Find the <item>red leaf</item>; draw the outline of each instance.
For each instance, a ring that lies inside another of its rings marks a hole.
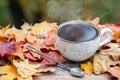
[[[11,44],[10,41],[5,41],[1,43],[0,46],[0,56],[3,56],[7,54],[11,54],[15,52],[16,51],[15,48],[15,44]]]
[[[29,52],[25,52],[25,57],[26,57],[31,60],[37,60],[37,58],[33,57],[33,55]]]
[[[43,43],[46,45],[51,46],[49,45],[54,45],[55,41],[55,31],[51,30],[53,31],[48,32],[48,36],[47,37],[44,41]]]
[[[49,51],[47,54],[54,59],[60,61],[58,62],[64,63],[65,62],[65,58],[57,51],[56,50],[52,51]],[[46,58],[45,57],[41,63],[44,65],[56,65],[56,63]]]
[[[108,69],[108,72],[112,74],[113,76],[118,78],[118,80],[120,80],[120,67],[116,66],[114,67],[112,67]]]

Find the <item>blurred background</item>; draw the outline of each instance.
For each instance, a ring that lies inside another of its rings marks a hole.
[[[101,21],[101,23],[120,23],[120,0],[0,0],[0,26],[4,26],[10,24],[14,25],[18,28],[25,22],[32,24],[39,22],[45,21],[45,20],[49,22],[56,22],[59,24],[65,21],[73,19],[83,19],[90,18],[92,19],[96,17],[100,17]]]

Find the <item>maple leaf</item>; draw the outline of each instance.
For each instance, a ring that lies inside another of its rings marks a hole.
[[[108,69],[108,72],[113,75],[113,76],[118,78],[118,80],[120,80],[120,67],[118,66],[114,66],[116,67],[112,67]]]
[[[5,66],[0,66],[0,73],[2,76],[1,75],[0,80],[32,80],[32,77],[31,76],[27,78],[22,78],[17,72],[17,70],[15,66],[11,65],[7,65]]]
[[[106,72],[108,69],[109,68],[108,61],[104,60],[102,60],[96,55],[95,54],[93,60],[94,72],[96,74],[100,74]]]
[[[22,31],[24,30],[16,29],[15,27],[11,27],[13,28],[8,29],[4,34],[13,38],[13,36],[16,40],[17,41],[24,41],[26,36],[24,32]]]
[[[13,60],[13,64],[16,68],[17,66],[17,71],[19,75],[23,78],[27,78],[27,77],[35,75],[39,73],[40,64],[34,64],[32,63],[30,64],[27,58],[26,60],[22,61],[23,60],[16,61],[18,60]]]
[[[54,45],[55,43],[55,31],[51,30],[53,31],[49,31],[48,34],[48,35],[45,39],[43,43],[46,45],[51,46],[49,45]]]
[[[48,55],[54,59],[60,61],[58,62],[64,63],[65,62],[65,58],[57,51],[55,50],[51,50],[46,54]],[[46,65],[56,65],[56,63],[46,58],[44,58],[41,63],[41,64]]]
[[[28,46],[32,46],[37,49],[43,48],[42,47],[42,45],[40,43],[36,42],[35,42],[32,44],[27,42],[27,44],[26,42],[23,46],[23,50],[24,52],[28,52],[35,58],[39,59],[40,60],[41,59],[41,55],[39,55],[39,54],[27,49],[26,47]],[[29,58],[31,56],[26,56]],[[25,55],[26,55],[26,54],[25,53]],[[33,60],[34,60],[34,59],[33,58]]]
[[[7,26],[3,27],[5,28],[0,29],[0,35],[4,34],[5,31],[9,29],[9,25]]]
[[[34,61],[38,59],[36,58],[29,52],[25,52],[24,56],[31,60],[35,60]]]
[[[39,34],[41,31],[46,32],[50,31],[51,30],[55,27],[58,26],[54,23],[49,23],[45,21],[44,22],[38,23],[37,23],[31,27],[31,32],[34,34]]]
[[[23,46],[24,42],[20,41],[21,42],[14,42],[15,46],[15,51],[12,55],[11,53],[11,58],[13,55],[13,59],[15,55],[16,56],[24,60],[25,58],[24,59],[24,54],[22,46]]]
[[[26,34],[25,36],[26,36],[27,41],[32,43],[36,41],[37,39],[37,37],[30,34]]]
[[[101,50],[100,53],[104,55],[110,56],[113,60],[119,60],[120,58],[120,45],[116,43],[110,43],[105,46],[111,47],[109,49]]]
[[[16,51],[15,48],[15,44],[10,44],[10,42],[9,41],[5,41],[1,43],[0,46],[0,56],[3,56],[7,54],[11,54],[15,52]]]
[[[30,33],[30,29],[32,26],[28,24],[30,23],[25,22],[24,23],[21,27],[21,29],[22,29],[24,33]]]
[[[0,36],[0,43],[1,43],[7,40],[9,38],[7,36],[1,35]]]
[[[101,18],[97,17],[90,22],[96,25],[99,24],[100,20],[100,19]]]
[[[80,64],[82,70],[83,69],[84,70],[86,74],[91,75],[93,72],[93,63],[89,61],[90,62],[88,62],[85,64]]]

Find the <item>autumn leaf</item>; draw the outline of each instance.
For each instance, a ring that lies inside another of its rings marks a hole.
[[[38,71],[43,72],[55,72],[55,67],[51,66],[49,66],[41,65],[40,68],[40,70]]]
[[[33,56],[30,52],[25,52],[24,56],[28,59],[36,61],[34,60],[37,60],[37,58]]]
[[[27,40],[27,41],[32,43],[36,41],[37,39],[37,37],[30,34],[26,34],[25,37]]]
[[[65,58],[57,51],[56,50],[52,50],[48,52],[47,55],[48,55],[54,59],[60,61],[58,62],[64,63],[65,62]],[[56,63],[46,58],[44,58],[41,63],[41,64],[46,65],[56,65]]]
[[[114,66],[116,67],[112,67],[108,69],[108,72],[115,77],[119,78],[117,79],[120,80],[120,67],[118,66]]]
[[[90,75],[93,74],[93,63],[89,61],[90,62],[88,62],[85,64],[80,64],[81,69],[83,69],[84,70],[86,74]]]
[[[47,32],[53,29],[54,29],[54,27],[58,26],[54,23],[49,23],[45,21],[44,22],[38,23],[37,23],[31,27],[31,32],[34,34],[38,34],[43,31],[43,32]]]
[[[28,59],[27,59],[23,61],[22,60],[18,60],[17,62],[17,60],[13,60],[13,64],[16,68],[17,66],[17,71],[19,75],[23,78],[29,78],[27,77],[35,75],[39,73],[40,64],[37,64],[29,63]]]
[[[7,40],[9,38],[7,36],[1,35],[0,36],[0,43],[1,43]]]
[[[23,78],[19,75],[15,66],[11,65],[8,65],[4,66],[0,66],[0,73],[2,76],[1,75],[0,80],[32,80],[32,77],[30,76],[27,78]]]
[[[55,43],[55,31],[51,30],[53,31],[49,31],[48,34],[48,35],[45,39],[43,43],[48,46],[56,44]]]
[[[24,41],[25,37],[26,37],[24,32],[22,30],[18,29],[15,28],[15,27],[11,27],[13,28],[8,29],[4,34],[8,36],[13,38],[13,36],[16,40],[17,41]]]
[[[24,33],[30,33],[30,28],[33,26],[29,24],[30,23],[25,22],[24,23],[21,27],[21,31],[22,29]]]
[[[100,19],[101,18],[97,17],[90,22],[96,25],[99,24],[100,20]]]
[[[114,60],[119,60],[120,58],[120,45],[117,43],[110,43],[105,46],[111,47],[109,49],[101,50],[100,53],[101,54],[109,56]]]
[[[5,31],[9,29],[9,25],[5,26],[4,28],[0,29],[0,35],[4,34]]]
[[[15,52],[16,51],[15,48],[15,44],[11,44],[10,41],[5,41],[1,43],[0,46],[0,56],[3,56],[7,54],[11,54]]]
[[[107,71],[109,67],[109,62],[106,60],[102,60],[96,55],[95,54],[93,60],[94,72],[95,74],[99,74],[103,73]]]

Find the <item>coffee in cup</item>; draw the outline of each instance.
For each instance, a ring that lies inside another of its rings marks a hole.
[[[57,48],[64,57],[72,61],[77,61],[77,62],[86,60],[87,59],[93,56],[99,47],[100,47],[104,45],[112,40],[113,33],[112,32],[109,28],[105,28],[101,30],[95,25],[89,22],[78,20],[71,20],[73,21],[68,21],[61,24],[60,25],[57,29],[56,32],[56,46]],[[106,33],[110,33],[109,34],[106,38],[106,39],[101,42],[101,40],[102,36]]]

